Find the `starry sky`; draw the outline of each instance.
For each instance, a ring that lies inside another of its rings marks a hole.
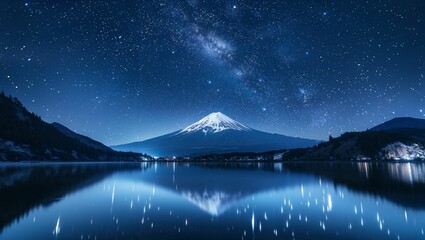
[[[407,116],[425,118],[425,0],[292,1],[214,0],[83,0],[27,0],[1,0],[0,5],[0,90],[21,100],[27,108],[49,122],[59,122],[78,132],[110,145],[142,140],[180,129],[198,120],[211,112],[220,111],[246,125],[259,130],[315,139],[326,139],[329,134],[337,136],[346,131],[364,130],[394,117]]]

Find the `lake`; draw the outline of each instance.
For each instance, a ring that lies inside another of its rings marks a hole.
[[[0,165],[0,239],[24,240],[31,239],[251,239],[425,239],[425,163],[307,163],[235,163],[231,164],[157,163],[118,163],[14,164]]]

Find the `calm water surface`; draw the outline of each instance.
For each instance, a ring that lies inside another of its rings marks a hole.
[[[0,239],[185,239],[425,239],[425,163],[388,163],[384,164],[370,163],[329,163],[221,164],[168,164],[38,164],[0,165]]]

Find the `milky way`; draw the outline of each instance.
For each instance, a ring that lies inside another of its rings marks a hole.
[[[296,136],[321,139],[347,131],[364,130],[386,120],[400,116],[425,117],[425,16],[425,2],[420,0],[408,1],[224,1],[214,0],[160,1],[124,0],[110,1],[17,1],[7,0],[0,3],[0,90],[17,97],[31,110],[49,122],[57,121],[80,133],[90,136],[107,144],[116,144],[145,139],[182,128],[214,111],[220,111],[252,128]]]

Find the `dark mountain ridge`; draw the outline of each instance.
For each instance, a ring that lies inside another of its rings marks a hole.
[[[106,151],[113,151],[112,149],[106,146],[100,142],[94,140],[86,136],[79,134],[76,133],[59,123],[55,122],[51,123],[51,125],[61,132],[67,136],[77,140],[82,143],[90,147],[101,150]]]
[[[120,161],[124,160],[133,161],[138,161],[149,156],[136,153],[126,153],[116,152],[87,137],[76,134],[64,127],[60,130],[57,129],[57,124],[53,125],[46,123],[38,116],[28,111],[17,98],[7,97],[4,93],[0,93],[0,107],[1,111],[0,120],[0,161],[45,160],[56,161]]]
[[[388,131],[396,129],[424,129],[425,131],[425,119],[421,119],[408,117],[401,117],[399,118],[395,118],[385,122],[376,126],[371,129],[373,131]]]

